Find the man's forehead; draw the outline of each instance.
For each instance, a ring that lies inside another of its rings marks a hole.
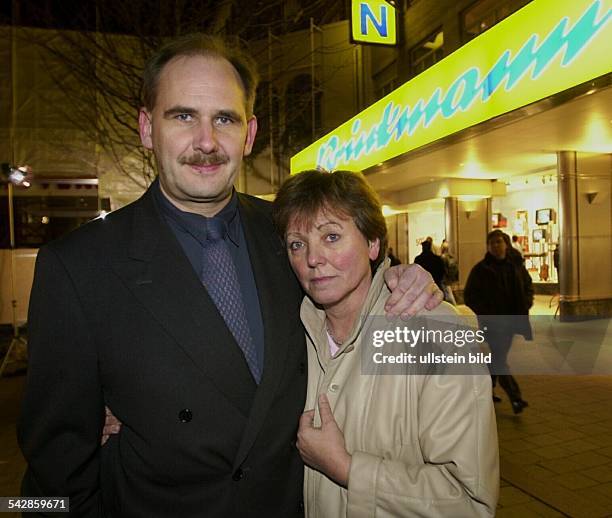
[[[232,64],[223,57],[203,55],[176,56],[166,64],[159,75],[158,94],[173,94],[193,96],[207,95],[209,91],[214,90],[216,95],[225,93],[239,95],[243,103],[245,102],[245,94],[240,77]]]

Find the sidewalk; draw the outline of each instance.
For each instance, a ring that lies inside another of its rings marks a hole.
[[[524,397],[530,404],[521,415],[514,415],[507,397],[499,387],[496,392],[504,401],[495,405],[496,409],[500,449],[501,487],[497,517],[569,516],[579,518],[612,517],[612,376],[539,376],[517,376]],[[531,315],[554,315],[557,301],[546,295],[537,295]],[[464,306],[458,306],[461,313],[470,311]]]
[[[528,376],[518,378],[524,396],[530,405],[520,416],[514,416],[506,398],[496,406],[500,448],[501,478],[501,496],[497,517],[566,516],[591,518],[612,516],[612,377],[594,376]]]

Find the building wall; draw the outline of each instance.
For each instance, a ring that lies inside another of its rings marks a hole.
[[[349,24],[347,20],[305,30],[298,31],[280,36],[271,36],[251,43],[250,49],[257,61],[262,82],[271,83],[278,100],[278,117],[273,121],[274,149],[276,160],[280,160],[280,180],[288,174],[289,158],[300,149],[286,149],[287,141],[283,136],[296,114],[297,107],[291,105],[288,93],[295,81],[299,82],[306,94],[318,99],[320,107],[315,116],[314,134],[304,132],[304,147],[346,121],[363,108],[364,88],[363,83],[369,72],[369,65],[363,62],[361,49],[349,42]],[[247,181],[248,186],[257,186],[256,194],[270,193],[277,189],[277,185],[260,181],[270,177],[270,148],[266,142],[271,136],[267,130],[257,136],[259,146],[265,149],[252,161],[257,182]],[[310,124],[311,116],[309,111],[297,119]],[[310,89],[314,79],[314,89]],[[259,99],[265,104],[267,99]],[[269,126],[267,119],[263,125]]]
[[[409,211],[408,216],[408,262],[414,262],[414,258],[422,252],[421,242],[428,237],[432,237],[435,249],[438,250],[445,236],[444,217],[443,206],[435,210],[423,210]]]
[[[34,268],[37,253],[37,249],[16,249],[14,252],[14,280],[16,307],[16,323],[20,325],[27,321],[27,314],[30,292],[33,280]],[[12,313],[11,270],[11,251],[6,249],[0,249],[0,324],[11,324],[13,317]]]
[[[13,33],[9,27],[0,27],[0,61],[4,66],[0,67],[0,161],[20,165],[29,164],[35,174],[50,176],[95,176],[95,146],[65,115],[66,101],[53,78],[62,75],[62,65],[41,50],[36,41],[43,36],[51,40],[55,32],[20,28]],[[12,107],[13,85],[15,94],[15,120],[13,121]],[[10,140],[11,128],[14,132],[14,142]]]
[[[320,128],[320,135],[327,133],[346,121],[360,111],[359,100],[363,86],[359,76],[367,74],[358,48],[348,42],[349,28],[349,21],[342,21],[322,27],[319,51],[321,66],[320,70],[321,84],[323,89],[322,106],[322,118]]]
[[[578,215],[579,281],[580,299],[589,299],[612,298],[612,198],[611,194],[612,178],[612,154],[594,155],[579,154],[577,162],[578,182],[577,211]],[[590,193],[597,193],[590,204],[587,195]]]
[[[76,59],[63,36],[79,39],[80,33],[65,32],[20,27],[13,31],[10,27],[0,25],[0,62],[6,65],[0,68],[0,162],[8,162],[14,165],[31,165],[35,180],[51,177],[103,178],[108,172],[101,195],[112,198],[113,208],[118,208],[143,192],[146,182],[134,182],[117,170],[117,161],[124,161],[135,178],[142,179],[142,162],[140,157],[133,157],[126,153],[112,158],[94,141],[96,124],[104,124],[99,114],[104,105],[75,100],[70,93],[81,88],[86,89],[88,85],[77,84],[67,69],[69,56]],[[116,42],[116,49],[124,49],[125,59],[135,59],[134,40],[123,36],[108,38]],[[59,59],[46,49],[44,45],[51,45],[62,50],[67,59]],[[118,72],[114,70],[99,70],[102,76]],[[134,132],[125,131],[125,139],[137,137]],[[137,113],[133,113],[133,128],[137,123]],[[134,110],[126,106],[122,108],[129,114]],[[15,116],[13,117],[13,87],[15,102]],[[115,200],[114,192],[120,193]],[[11,131],[15,136],[11,142]]]
[[[484,199],[476,201],[458,201],[457,227],[458,243],[457,259],[459,268],[459,286],[464,287],[471,269],[483,258],[486,252],[486,238],[490,213],[490,199]]]
[[[371,77],[373,78],[387,67],[392,66],[395,71],[397,79],[397,87],[411,78],[411,61],[410,56],[411,50],[437,30],[442,30],[444,37],[444,56],[447,56],[467,42],[462,27],[462,16],[465,10],[477,4],[476,0],[419,0],[411,5],[400,15],[399,26],[400,41],[396,48],[377,46],[366,47],[367,60],[372,66]],[[498,0],[492,4],[508,6],[513,11],[525,5],[531,0]],[[368,105],[377,100],[375,82],[370,84],[368,91]]]
[[[409,228],[408,221],[409,217],[408,213],[400,213],[386,218],[388,233],[388,247],[393,248],[394,254],[402,263],[410,263],[408,255],[408,246]]]

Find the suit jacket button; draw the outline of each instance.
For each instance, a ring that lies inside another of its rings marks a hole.
[[[242,469],[239,468],[233,473],[232,478],[233,481],[239,481],[244,477],[244,473]]]
[[[191,410],[189,409],[184,409],[179,412],[178,416],[179,420],[183,423],[187,423],[191,421],[193,416]]]

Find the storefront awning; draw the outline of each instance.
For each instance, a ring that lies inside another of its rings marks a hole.
[[[365,110],[293,157],[291,161],[291,173],[310,168],[364,170],[462,130],[520,108],[611,72],[609,49],[612,38],[612,0],[535,0],[528,5]]]

